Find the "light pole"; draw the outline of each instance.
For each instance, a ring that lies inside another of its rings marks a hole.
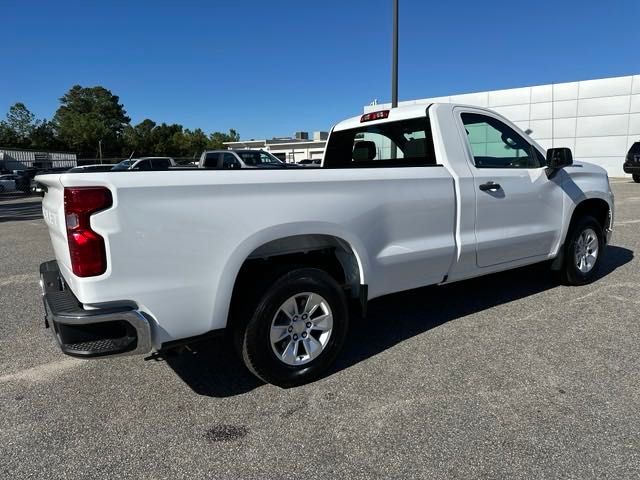
[[[399,12],[398,6],[399,0],[393,0],[393,22],[392,45],[392,77],[391,81],[392,95],[392,108],[397,107],[398,99],[398,20]]]
[[[392,51],[392,58],[391,87],[392,91],[391,94],[392,98],[391,107],[396,109],[398,102],[398,12],[399,8],[398,7],[399,0],[393,0],[393,6]],[[397,145],[391,140],[390,156],[391,160],[397,158]]]

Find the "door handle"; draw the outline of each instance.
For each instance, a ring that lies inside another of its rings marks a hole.
[[[501,189],[501,188],[500,184],[489,181],[489,182],[479,185],[479,189],[482,191],[496,191]]]

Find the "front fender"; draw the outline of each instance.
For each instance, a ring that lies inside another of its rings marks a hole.
[[[612,231],[615,206],[613,193],[610,187],[608,177],[606,171],[600,167],[586,162],[580,162],[565,168],[563,173],[562,186],[566,196],[565,201],[563,229],[561,237],[561,246],[565,243],[571,221],[577,208],[582,203],[587,200],[596,199],[606,202],[609,208],[610,216],[609,225],[603,226]]]

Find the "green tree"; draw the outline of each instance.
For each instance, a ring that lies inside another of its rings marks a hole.
[[[53,122],[45,120],[35,122],[36,126],[32,129],[30,137],[30,148],[38,150],[67,150],[69,147],[59,140],[56,134]]]
[[[210,135],[208,144],[206,148],[213,149],[223,149],[224,147],[223,142],[232,142],[240,140],[240,136],[238,132],[234,129],[230,129],[228,133],[214,132]]]
[[[11,106],[6,116],[6,121],[0,121],[0,146],[15,148],[24,148],[42,150],[59,150],[67,147],[58,140],[53,124],[45,119],[41,120],[37,120],[32,112],[22,103],[19,102]]]
[[[205,132],[202,129],[198,128],[192,131],[188,129],[186,130],[184,135],[185,139],[185,143],[183,151],[183,155],[194,158],[199,156],[207,147],[208,142],[208,138]]]
[[[123,105],[119,103],[119,97],[104,87],[83,87],[75,84],[64,96],[60,98],[61,104],[56,113],[53,120],[59,139],[82,156],[93,156],[97,154],[99,141],[102,141],[103,152],[120,153],[122,145],[122,134],[131,119],[127,116]]]
[[[25,146],[29,146],[31,134],[36,125],[35,115],[28,109],[24,103],[18,102],[11,106],[6,117],[7,118],[6,122],[9,128],[12,129],[21,144]]]
[[[153,130],[154,145],[152,155],[161,155],[180,156],[181,152],[180,145],[182,138],[183,129],[182,125],[174,124],[169,125],[165,123],[156,126]]]
[[[19,140],[14,130],[4,121],[0,121],[0,147],[11,148],[19,147]]]
[[[30,137],[35,128],[41,123],[35,119],[35,115],[29,111],[25,104],[18,102],[11,106],[6,116],[6,120],[0,122],[0,145],[5,147],[16,148],[29,148],[31,143]]]
[[[127,125],[123,131],[123,155],[127,156],[127,157],[133,153],[136,156],[141,156],[152,155],[155,149],[154,144],[154,135],[153,131],[157,124],[150,119],[146,119],[134,126]]]

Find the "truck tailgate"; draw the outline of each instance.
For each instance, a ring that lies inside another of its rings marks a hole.
[[[67,239],[64,208],[64,188],[60,181],[60,175],[58,174],[36,176],[36,181],[45,187],[45,191],[42,203],[43,216],[48,228],[56,259],[63,273],[71,271],[71,263]]]

